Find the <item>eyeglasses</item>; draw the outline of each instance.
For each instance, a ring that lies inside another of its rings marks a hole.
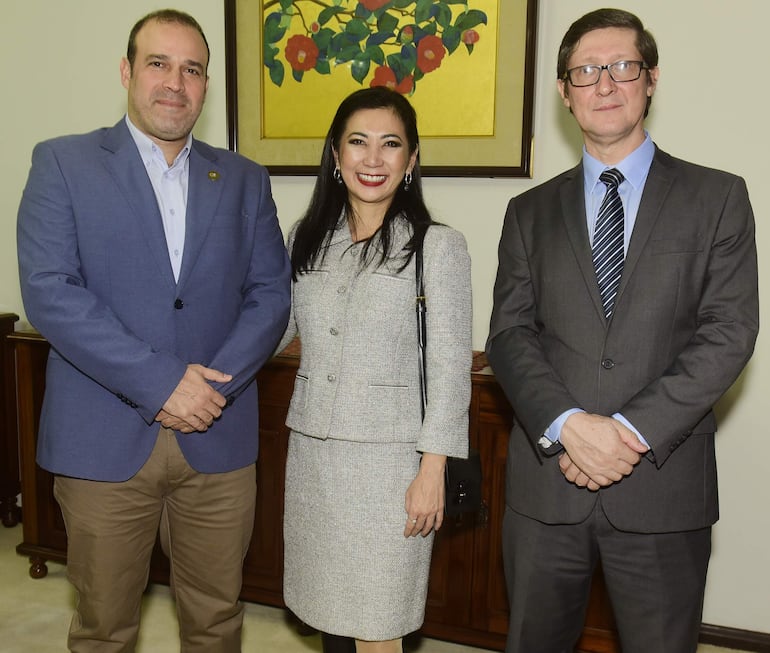
[[[573,87],[585,87],[594,85],[598,83],[600,79],[602,71],[607,70],[610,77],[614,82],[619,83],[636,81],[640,77],[642,70],[650,68],[642,61],[620,61],[606,65],[593,65],[591,64],[580,66],[567,70],[562,79],[568,79],[570,83]]]

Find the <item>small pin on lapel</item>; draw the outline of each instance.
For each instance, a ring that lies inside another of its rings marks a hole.
[[[209,179],[213,181],[217,181],[219,178],[219,173],[215,171],[209,171],[208,174]]]

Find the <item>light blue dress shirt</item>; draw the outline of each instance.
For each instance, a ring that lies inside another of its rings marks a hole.
[[[162,220],[170,260],[175,280],[178,281],[184,251],[187,197],[189,174],[189,157],[192,140],[192,135],[188,133],[187,142],[170,166],[167,164],[164,153],[151,139],[134,125],[126,114],[126,123],[137,147],[154,190]]]
[[[627,253],[644,187],[654,155],[655,147],[648,133],[645,130],[645,139],[641,145],[618,164],[611,167],[619,170],[625,178],[618,188],[624,210],[624,253]],[[586,219],[589,238],[592,245],[599,209],[607,189],[604,183],[599,180],[601,173],[610,167],[591,156],[584,147],[582,160],[583,164]],[[584,411],[579,408],[572,408],[559,415],[544,433],[539,444],[546,449],[552,444],[560,441],[561,430],[568,417],[575,413]],[[649,447],[648,443],[635,427],[620,412],[611,416],[621,422],[634,432],[643,444]]]

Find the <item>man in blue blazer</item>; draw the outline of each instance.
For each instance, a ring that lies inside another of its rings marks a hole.
[[[171,583],[177,603],[183,651],[240,651],[242,608],[239,602],[242,562],[250,542],[255,507],[258,424],[255,373],[270,356],[288,321],[290,270],[266,171],[250,160],[192,139],[191,132],[203,106],[207,85],[208,44],[198,22],[183,12],[165,10],[145,16],[133,27],[120,76],[128,92],[128,115],[112,128],[47,141],[36,146],[18,217],[18,250],[22,292],[28,319],[51,343],[38,446],[38,464],[55,474],[55,494],[63,512],[68,536],[68,575],[78,594],[69,639],[70,651],[133,651],[137,639],[141,599],[148,575],[151,551],[158,532],[171,563]]]
[[[487,351],[492,366],[517,415],[509,443],[503,545],[507,587],[511,606],[507,653],[560,653],[573,650],[583,626],[593,570],[600,559],[624,653],[694,653],[697,647],[710,547],[711,527],[718,517],[713,405],[735,380],[752,354],[758,328],[757,266],[753,215],[743,179],[673,158],[655,147],[643,125],[659,75],[656,43],[636,16],[621,10],[601,8],[575,21],[563,39],[558,58],[558,89],[584,135],[582,164],[510,201],[500,242],[499,265]]]

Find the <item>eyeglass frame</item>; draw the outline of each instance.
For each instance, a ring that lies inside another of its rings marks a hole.
[[[588,64],[574,67],[566,70],[561,79],[568,81],[571,86],[577,88],[586,88],[600,83],[602,71],[606,70],[611,80],[615,83],[627,83],[637,81],[641,76],[643,70],[650,70],[650,66],[646,64],[643,60],[620,60],[606,65]],[[616,80],[612,73],[611,67],[624,63],[627,64],[639,64],[639,74],[634,79],[622,80]],[[574,84],[571,78],[571,72],[585,67],[591,67],[598,68],[598,75],[595,82],[588,84]]]

